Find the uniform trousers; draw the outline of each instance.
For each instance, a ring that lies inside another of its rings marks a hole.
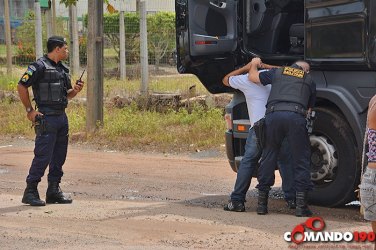
[[[237,172],[237,176],[233,192],[231,193],[230,197],[232,201],[245,202],[247,192],[250,186],[253,174],[257,169],[258,163],[260,159],[262,151],[259,145],[253,128],[252,127],[249,131],[245,147],[245,152]],[[285,139],[280,153],[278,162],[280,173],[282,177],[282,189],[284,193],[284,198],[287,200],[295,200],[294,175],[292,167],[291,155],[287,141]],[[275,164],[271,174],[274,182],[274,173],[276,165]]]
[[[26,181],[27,183],[40,182],[48,165],[49,167],[48,182],[60,182],[63,175],[62,167],[65,162],[67,153],[69,128],[67,116],[64,113],[60,115],[44,115],[46,126],[46,130],[41,135],[37,135],[35,140],[34,157]]]
[[[292,159],[292,164],[294,175],[295,190],[298,192],[306,192],[312,189],[313,185],[311,180],[310,171],[310,158],[311,154],[309,137],[306,127],[306,118],[301,114],[290,111],[275,111],[267,114],[265,119],[266,131],[266,140],[265,147],[262,152],[261,163],[258,174],[258,183],[257,188],[261,191],[269,191],[270,187],[274,185],[274,170],[283,140],[286,138],[290,148]]]

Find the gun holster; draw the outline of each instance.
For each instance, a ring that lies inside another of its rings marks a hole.
[[[265,118],[263,118],[261,119],[255,123],[254,122],[253,128],[259,144],[261,148],[264,148],[266,140],[266,133]]]
[[[316,118],[316,114],[315,111],[311,111],[311,112],[307,114],[306,121],[306,126],[308,134],[312,134],[313,130],[313,125]]]
[[[35,122],[34,127],[36,135],[37,136],[39,136],[46,132],[47,130],[46,122],[44,116],[38,115],[35,118]]]

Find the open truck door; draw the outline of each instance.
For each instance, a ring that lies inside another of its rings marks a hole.
[[[221,73],[218,78],[218,72],[227,72],[233,69],[238,45],[237,22],[238,0],[175,0],[176,18],[176,35],[177,57],[177,68],[180,73],[191,73],[196,75],[211,93],[216,93],[227,92],[229,89],[223,86],[221,82]]]

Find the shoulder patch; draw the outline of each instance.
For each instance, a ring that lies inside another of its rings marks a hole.
[[[28,81],[29,77],[29,76],[26,72],[21,79],[21,81],[25,83],[26,82]]]
[[[36,70],[35,66],[31,65],[29,65],[28,69],[33,70],[31,71],[36,71]]]
[[[299,78],[303,78],[305,72],[302,70],[290,67],[285,67],[282,73],[282,74],[291,76]]]

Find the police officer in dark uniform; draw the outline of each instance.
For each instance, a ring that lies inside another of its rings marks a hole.
[[[315,103],[316,95],[316,87],[309,73],[310,67],[308,63],[304,61],[298,61],[289,67],[280,68],[258,74],[257,67],[254,66],[251,70],[254,82],[261,82],[263,85],[272,84],[271,92],[267,102],[265,122],[266,130],[266,141],[262,156],[258,177],[258,186],[259,192],[257,214],[265,214],[268,212],[267,207],[268,194],[271,186],[274,185],[273,171],[274,172],[278,154],[283,140],[286,137],[291,148],[295,176],[296,202],[296,217],[313,215],[307,205],[307,192],[311,190],[313,186],[310,174],[310,143],[308,133],[306,127],[306,119],[307,112],[310,112]],[[256,61],[261,65],[261,59],[255,58]]]
[[[49,165],[48,184],[48,188],[46,194],[46,203],[72,203],[72,199],[64,194],[60,189],[59,184],[63,175],[62,167],[66,158],[68,142],[68,120],[65,111],[69,100],[78,94],[77,93],[81,91],[84,83],[79,81],[72,87],[68,68],[60,61],[68,59],[68,48],[65,38],[58,36],[51,36],[47,42],[47,47],[48,53],[33,63],[28,66],[27,70],[19,81],[18,88],[18,93],[27,113],[27,117],[35,126],[36,135],[34,153],[34,158],[30,167],[29,174],[26,179],[27,185],[21,202],[35,206],[44,206],[45,202],[41,200],[37,188],[37,186]],[[36,111],[32,106],[29,96],[28,88],[31,86],[36,104]]]

